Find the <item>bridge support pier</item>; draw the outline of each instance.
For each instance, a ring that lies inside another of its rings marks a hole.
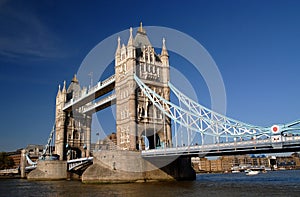
[[[190,158],[186,157],[159,157],[146,159],[142,158],[140,152],[126,151],[117,150],[115,151],[102,151],[94,153],[93,165],[87,168],[87,170],[83,173],[82,178],[82,182],[87,183],[112,183],[135,182],[162,181],[189,180],[195,180],[196,176],[195,172],[191,166],[191,162]]]
[[[60,180],[67,179],[67,161],[53,160],[39,160],[37,164],[37,168],[29,173],[27,177],[27,179],[32,180]]]

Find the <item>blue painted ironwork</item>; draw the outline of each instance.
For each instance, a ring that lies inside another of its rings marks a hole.
[[[180,103],[183,103],[188,109],[188,111],[166,100],[150,88],[145,84],[135,75],[134,78],[137,83],[139,87],[152,103],[167,116],[175,122],[188,129],[201,134],[201,135],[205,135],[214,136],[219,138],[222,137],[231,138],[235,140],[239,137],[242,138],[255,139],[259,139],[270,138],[275,135],[281,134],[288,131],[300,131],[300,127],[294,127],[300,124],[300,120],[292,122],[288,124],[278,126],[279,128],[276,132],[272,131],[272,127],[262,127],[249,124],[238,121],[215,112],[199,104],[188,97],[181,92],[170,83],[168,83],[169,87],[178,99]],[[190,135],[189,133],[186,135]]]

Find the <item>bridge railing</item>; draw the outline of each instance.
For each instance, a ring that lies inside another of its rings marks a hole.
[[[87,158],[82,158],[70,160],[67,161],[68,169],[69,171],[75,168],[86,164],[89,163],[93,162],[93,157],[89,157]]]
[[[225,143],[209,144],[201,145],[185,146],[166,148],[168,147],[158,149],[142,150],[142,156],[148,156],[173,155],[179,155],[200,154],[206,154],[214,152],[224,153],[229,152],[233,153],[236,151],[246,151],[260,149],[267,147],[269,150],[274,149],[278,149],[277,145],[281,145],[280,147],[282,150],[282,145],[296,145],[299,146],[300,136],[292,136],[288,137],[282,137],[281,140],[274,142],[273,138],[263,139],[257,139],[245,141],[238,141]]]
[[[94,91],[97,90],[102,86],[103,87],[107,84],[109,84],[115,80],[115,75],[113,75],[103,81],[99,81],[97,84],[89,89],[88,90],[86,94],[88,94],[92,92],[96,92]]]

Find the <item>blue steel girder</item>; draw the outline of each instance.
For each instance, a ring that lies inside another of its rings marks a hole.
[[[298,120],[285,124],[281,124],[277,125],[279,129],[279,132],[283,133],[288,132],[300,132],[300,120]],[[270,129],[272,132],[271,126]]]
[[[179,100],[181,102],[186,106],[192,111],[197,114],[201,116],[204,116],[208,118],[214,119],[219,121],[223,121],[233,126],[242,126],[254,129],[261,129],[263,130],[267,128],[265,128],[249,124],[236,120],[227,117],[223,115],[213,111],[212,110],[205,107],[196,102],[185,95],[176,88],[169,82],[168,84],[170,88]]]
[[[200,105],[185,96],[186,97],[181,96],[185,101],[183,102],[190,103],[188,111],[166,100],[162,97],[152,90],[146,85],[135,75],[134,78],[139,86],[143,92],[153,104],[167,116],[177,123],[191,130],[202,134],[203,135],[209,135],[219,137],[230,137],[234,138],[239,137],[253,137],[270,136],[271,134],[270,130],[267,128],[260,127],[247,124],[227,118],[227,117],[216,113],[206,108],[201,109]]]
[[[238,121],[231,118],[229,118],[221,114],[219,114],[199,104],[185,95],[169,82],[168,84],[170,88],[179,100],[181,102],[186,106],[188,107],[188,109],[201,116],[205,116],[209,118],[213,118],[217,120],[222,120],[233,126],[238,125],[236,126],[251,128],[261,130],[267,136],[271,134],[272,134],[272,127],[260,127]],[[287,132],[290,131],[300,131],[300,120],[297,120],[287,124],[282,124],[278,125],[279,131],[281,133]],[[299,125],[296,128],[295,125]]]

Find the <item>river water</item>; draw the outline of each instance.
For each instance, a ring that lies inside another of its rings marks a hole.
[[[189,196],[257,196],[300,196],[300,170],[296,171],[273,171],[263,174],[262,173],[254,176],[246,176],[245,173],[227,174],[198,174],[196,181],[166,182],[138,183],[122,184],[84,184],[79,181],[31,181],[20,179],[0,179],[0,196],[60,196],[69,196],[73,197],[80,196],[131,196],[135,197],[160,196],[166,197],[171,196],[182,196],[180,197]]]

